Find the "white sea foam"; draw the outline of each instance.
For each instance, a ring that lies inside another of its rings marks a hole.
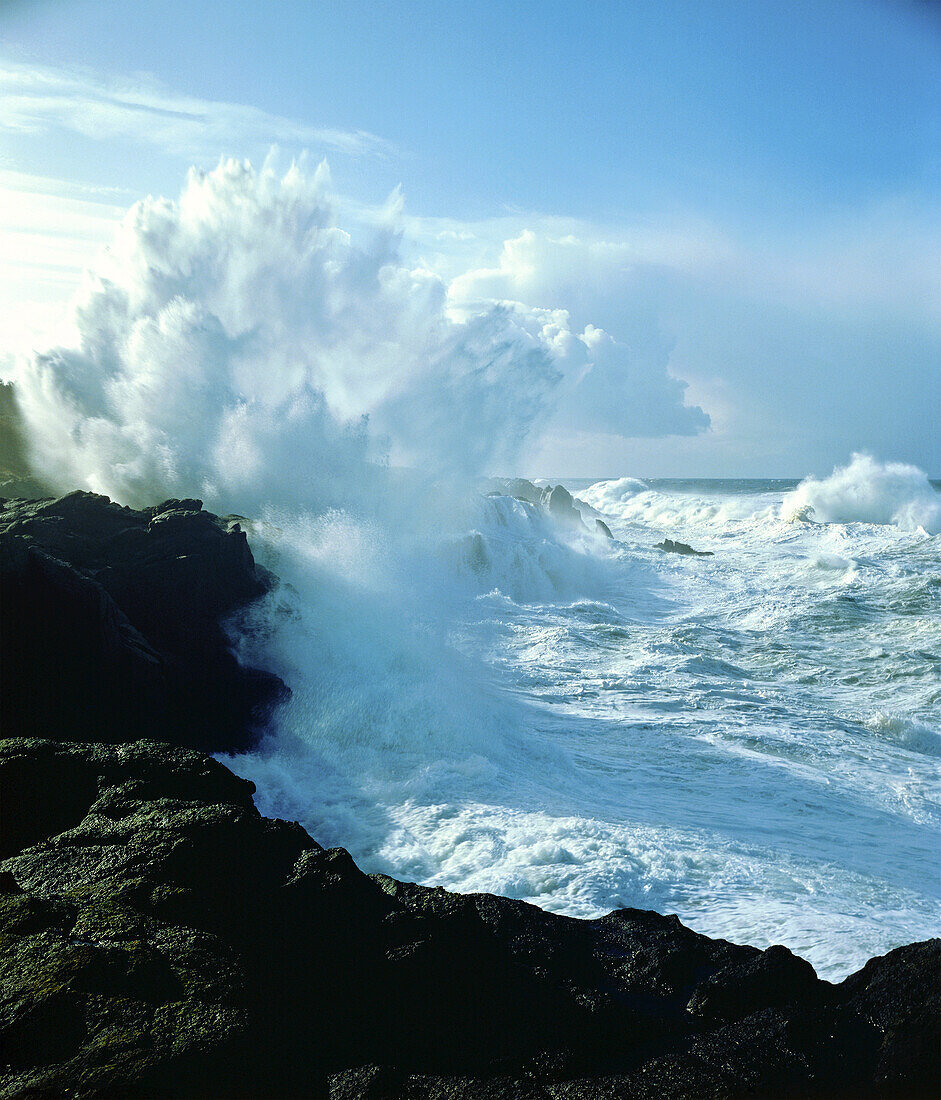
[[[631,500],[639,494],[647,492],[649,488],[642,480],[630,477],[596,483],[582,494],[583,498],[599,511],[613,511]]]
[[[732,495],[712,496],[690,493],[671,493],[654,489],[638,479],[625,478],[614,481],[598,483],[581,492],[583,499],[605,516],[623,523],[640,525],[671,534],[690,534],[695,532],[725,537],[743,526],[777,524],[779,518],[765,500]]]
[[[909,717],[889,714],[884,712],[877,712],[866,719],[865,724],[873,733],[906,749],[941,758],[941,732],[923,723]]]
[[[527,502],[506,496],[490,496],[480,500],[474,529],[452,539],[446,544],[445,554],[459,575],[472,580],[478,591],[496,591],[520,603],[550,603],[603,594],[609,573],[605,568],[607,547],[597,534],[590,533],[587,527],[580,531],[570,527],[560,528],[544,510]]]
[[[811,477],[786,496],[782,508],[782,516],[828,523],[851,523],[894,524],[905,530],[922,529],[929,533],[941,532],[941,498],[929,483],[926,473],[914,466],[901,463],[879,463],[869,455],[856,453],[846,467],[837,467],[830,476],[821,480]]]

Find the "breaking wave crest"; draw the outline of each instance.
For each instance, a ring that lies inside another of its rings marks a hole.
[[[926,474],[915,466],[901,463],[879,463],[869,455],[856,453],[846,467],[837,467],[829,477],[819,480],[812,477],[806,479],[783,500],[782,514],[785,518],[828,523],[860,522],[884,525],[893,524],[904,530],[922,529],[929,534],[941,532],[941,496],[932,487]]]
[[[591,535],[587,527],[562,529],[540,508],[529,502],[506,496],[490,496],[482,499],[474,529],[451,541],[445,551],[458,575],[471,581],[482,593],[494,590],[518,603],[551,603],[583,597],[601,597],[606,583],[604,543],[599,535]]]

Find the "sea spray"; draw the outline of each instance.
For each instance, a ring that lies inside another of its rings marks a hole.
[[[44,350],[20,362],[15,377],[18,402],[29,431],[33,462],[42,475],[63,488],[90,488],[134,505],[158,496],[200,494],[216,509],[235,508],[257,515],[264,505],[316,508],[348,504],[385,460],[428,471],[431,478],[477,474],[490,463],[510,464],[544,410],[561,375],[538,313],[492,305],[458,322],[448,316],[446,284],[426,270],[407,268],[399,258],[393,224],[372,233],[359,245],[338,225],[324,167],[309,175],[295,165],[285,175],[227,160],[211,173],[191,172],[179,201],[144,199],[130,210],[74,303],[76,344]]]
[[[786,496],[782,508],[785,518],[800,518],[817,522],[893,524],[907,530],[922,529],[928,533],[941,533],[941,503],[923,471],[912,465],[896,462],[880,463],[867,454],[856,453],[847,466],[835,468],[831,475],[821,480],[811,477],[806,479],[791,493]]]

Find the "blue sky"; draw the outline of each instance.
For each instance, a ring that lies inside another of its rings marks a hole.
[[[569,312],[574,330],[598,325],[628,349],[644,371],[687,383],[686,403],[703,409],[711,423],[651,418],[648,434],[638,434],[637,418],[556,419],[530,457],[527,472],[580,475],[795,475],[825,472],[859,448],[941,473],[941,327],[939,321],[941,118],[941,17],[933,4],[884,0],[821,2],[610,4],[452,3],[127,3],[12,0],[0,8],[0,185],[3,189],[0,332],[10,349],[46,339],[80,277],[126,207],[145,194],[177,195],[189,164],[212,168],[222,154],[263,160],[270,147],[327,158],[351,219],[365,223],[397,184],[405,191],[402,256],[452,282],[465,298],[507,300]],[[627,381],[617,399],[632,402]]]

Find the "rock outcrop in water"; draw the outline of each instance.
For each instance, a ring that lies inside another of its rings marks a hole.
[[[208,750],[238,751],[251,744],[269,706],[287,691],[275,676],[238,665],[223,627],[225,619],[266,592],[270,581],[255,565],[246,537],[235,518],[221,519],[203,510],[199,500],[169,500],[138,512],[91,493],[75,492],[57,500],[0,500],[0,586],[3,596],[0,648],[4,682],[0,700],[0,722],[5,731],[105,741],[164,735],[172,728],[175,741]]]
[[[656,548],[669,553],[674,553],[682,555],[702,557],[705,556],[713,556],[713,552],[696,550],[687,544],[669,539],[664,539],[661,543],[656,544]]]
[[[507,495],[536,507],[561,526],[579,530],[586,529],[584,514],[594,515],[594,510],[583,501],[575,497],[562,485],[540,487],[523,478],[489,478],[482,481],[481,488],[490,495]],[[591,528],[609,532],[603,521],[597,520]]]
[[[575,504],[574,498],[561,484],[554,487],[548,487],[542,492],[541,504],[555,521],[563,525],[578,528],[583,526],[581,514]]]
[[[246,737],[245,728],[216,723],[201,733],[187,706],[204,719],[231,702],[212,692],[234,674],[219,619],[265,589],[240,531],[184,500],[136,513],[86,493],[55,501],[9,504],[3,513],[3,690],[18,701],[5,711],[0,760],[0,1098],[164,1097],[501,1098],[516,1100],[691,1097],[913,1097],[938,1095],[941,940],[899,948],[834,988],[783,947],[760,951],[697,935],[673,917],[628,908],[591,922],[549,914],[524,903],[486,895],[462,896],[362,873],[343,849],[323,850],[298,824],[261,818],[252,802],[253,785],[182,742]],[[141,715],[119,689],[122,676],[161,708],[156,716]],[[186,660],[221,660],[223,670],[199,700],[200,668],[186,668]],[[239,686],[233,721],[250,713]],[[162,741],[136,739],[162,721]],[[49,740],[34,737],[40,714]]]

